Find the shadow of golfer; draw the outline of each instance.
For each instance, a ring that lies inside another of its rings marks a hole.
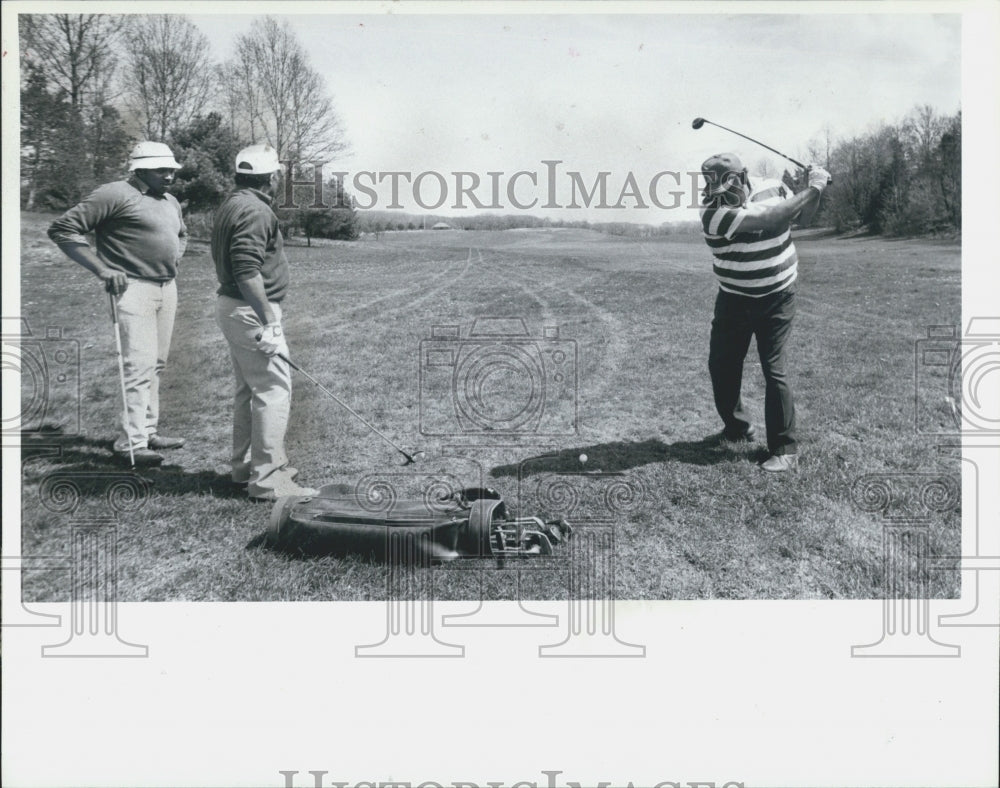
[[[229,476],[210,469],[193,470],[174,464],[132,468],[112,453],[112,441],[80,435],[66,435],[54,432],[23,434],[20,442],[22,481],[24,488],[40,484],[48,477],[55,475],[71,480],[83,498],[103,496],[105,481],[94,475],[111,473],[134,474],[151,485],[157,495],[182,496],[190,494],[207,494],[221,498],[246,498],[246,488],[233,484]]]
[[[707,466],[732,460],[746,453],[735,449],[734,444],[719,440],[717,436],[710,436],[698,441],[679,441],[667,444],[658,439],[635,442],[621,441],[566,449],[555,453],[526,458],[518,463],[496,466],[489,471],[493,477],[512,476],[528,476],[540,473],[577,473],[584,471],[618,472],[653,463],[677,462],[687,464]],[[580,463],[580,457],[583,453],[588,457],[585,463]]]

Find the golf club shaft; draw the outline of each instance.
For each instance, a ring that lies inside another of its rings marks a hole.
[[[125,428],[129,446],[130,466],[135,467],[134,455],[131,438],[128,434],[128,413],[126,395],[123,354],[118,316],[117,303],[115,294],[109,290],[109,295],[116,345],[116,351],[123,406],[123,424]]]
[[[380,437],[391,446],[406,457],[408,461],[413,462],[413,458],[390,439],[372,425],[354,410],[307,372],[285,355],[279,352],[276,356],[283,360],[296,370],[307,378],[326,394],[353,415],[373,432]]]
[[[708,123],[722,129],[748,140],[784,158],[802,169],[807,169],[806,165],[779,151],[755,139],[729,128],[716,123],[707,119],[703,119],[705,123]]]

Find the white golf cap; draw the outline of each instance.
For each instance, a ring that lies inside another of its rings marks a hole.
[[[269,174],[281,169],[281,164],[276,150],[268,144],[254,144],[243,149],[237,154],[235,162],[237,173],[252,174]]]
[[[140,169],[154,169],[167,168],[180,169],[180,165],[174,157],[171,150],[166,144],[152,141],[141,141],[132,149],[129,159],[128,168],[130,172]]]

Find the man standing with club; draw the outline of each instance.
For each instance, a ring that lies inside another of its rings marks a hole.
[[[232,467],[232,481],[239,485],[246,484],[251,501],[273,501],[285,495],[308,496],[318,494],[314,489],[299,487],[294,481],[297,471],[290,466],[283,446],[290,412],[292,386],[290,365],[281,357],[290,355],[283,335],[281,303],[288,289],[289,269],[283,248],[283,239],[271,202],[281,183],[281,167],[277,152],[267,144],[245,147],[236,157],[235,190],[215,213],[212,237],[212,253],[220,286],[217,291],[216,319],[228,343],[235,376]]]
[[[129,179],[102,185],[50,225],[48,235],[68,257],[99,277],[116,302],[117,326],[120,331],[124,396],[123,434],[113,443],[116,456],[135,465],[158,465],[164,460],[157,450],[180,448],[185,441],[159,435],[159,382],[168,357],[177,303],[176,279],[178,263],[186,247],[186,230],[178,200],[166,192],[180,166],[164,143],[145,141],[137,143],[129,156]],[[97,251],[91,250],[85,235],[94,232]]]
[[[795,310],[794,295],[798,256],[790,235],[791,223],[803,209],[816,203],[831,177],[821,168],[808,169],[808,186],[793,197],[781,182],[751,179],[736,154],[726,153],[710,157],[700,168],[706,180],[701,215],[704,237],[716,259],[713,267],[719,283],[710,338],[709,366],[716,408],[725,425],[720,437],[734,441],[752,440],[755,431],[744,410],[741,395],[743,368],[751,337],[755,337],[765,380],[765,419],[769,457],[760,464],[766,472],[785,472],[798,466],[793,397],[787,380],[785,350]]]

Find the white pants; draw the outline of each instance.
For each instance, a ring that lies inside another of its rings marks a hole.
[[[236,482],[248,482],[248,495],[257,496],[286,487],[291,483],[295,469],[290,467],[284,448],[284,440],[289,418],[292,388],[291,371],[287,363],[275,356],[268,356],[258,349],[256,337],[263,328],[251,306],[243,301],[219,295],[216,306],[216,320],[229,344],[235,379],[233,430],[232,479]],[[282,316],[280,305],[272,301],[271,306],[276,321],[280,323]]]
[[[130,278],[126,291],[117,297],[117,306],[124,364],[125,392],[125,411],[123,419],[123,435],[116,440],[114,446],[116,452],[147,447],[149,437],[157,433],[159,414],[159,389],[160,377],[168,358],[177,304],[176,281],[160,283]]]

